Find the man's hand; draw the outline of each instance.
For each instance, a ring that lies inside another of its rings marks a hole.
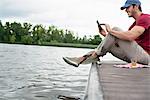
[[[109,24],[105,24],[106,30],[108,33],[111,33],[112,29],[111,29]]]
[[[99,33],[105,37],[106,36],[106,32],[103,28],[102,30],[99,30]]]
[[[105,37],[106,36],[106,32],[105,31],[101,26],[101,25],[105,25],[106,24],[101,24],[97,21],[99,20],[96,21],[98,26],[99,32],[99,33]]]
[[[105,25],[106,31],[105,30],[103,29],[99,29],[99,33],[104,36],[106,36],[107,33],[105,32],[107,31],[109,33],[113,32],[112,31],[112,29],[111,29],[109,24],[103,24]]]

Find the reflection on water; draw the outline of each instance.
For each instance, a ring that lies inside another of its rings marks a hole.
[[[88,65],[81,65],[80,67],[76,68],[65,63],[62,59],[63,56],[79,56],[85,54],[85,53],[90,51],[90,49],[69,48],[61,47],[39,46],[15,45],[13,44],[0,44],[0,100],[57,100],[57,97],[60,95],[74,96],[75,97],[83,98],[88,77],[90,67],[89,63]],[[107,56],[106,59],[108,59]]]

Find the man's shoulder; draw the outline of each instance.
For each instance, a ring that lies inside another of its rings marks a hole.
[[[145,28],[146,29],[148,29],[150,25],[150,14],[143,14],[137,19],[136,24],[137,26],[141,26]]]
[[[138,18],[137,22],[145,22],[150,24],[150,14],[143,14]]]
[[[150,21],[150,14],[145,14],[143,13],[140,17],[140,19],[147,19],[147,17]]]

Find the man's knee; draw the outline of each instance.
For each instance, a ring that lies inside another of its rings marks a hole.
[[[117,27],[113,27],[112,30],[119,31],[123,31],[121,28]]]

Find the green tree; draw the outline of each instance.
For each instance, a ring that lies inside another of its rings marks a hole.
[[[31,36],[29,35],[25,35],[21,37],[22,43],[27,44],[32,44],[33,40]]]
[[[11,31],[12,29],[11,35],[15,35],[16,37],[16,42],[20,42],[21,40],[21,36],[25,34],[22,33],[24,33],[23,28],[21,24],[16,22],[11,23],[11,27],[10,25]]]
[[[9,42],[11,43],[15,43],[16,39],[15,35],[9,35]]]
[[[9,42],[9,35],[13,32],[11,30],[11,26],[9,22],[6,22],[4,28],[5,32],[3,38],[4,43],[5,42]]]
[[[83,45],[84,44],[88,44],[89,42],[89,40],[88,40],[86,35],[85,34],[82,40]]]
[[[30,35],[31,37],[31,31],[32,25],[29,23],[23,23],[23,33],[21,34],[26,35]]]
[[[44,37],[46,36],[44,36],[46,33],[46,29],[41,25],[37,25],[33,27],[33,33],[32,31],[33,37],[33,39],[34,43],[38,44],[42,44],[43,40],[44,42]]]
[[[94,39],[91,39],[91,44],[98,45],[102,40],[102,38],[98,35],[94,35]]]
[[[4,26],[3,27],[2,23],[0,19],[0,41],[3,42],[8,42],[13,43],[18,42],[16,43],[33,44],[31,43],[37,44],[41,44],[45,42],[54,42],[61,43],[59,42],[68,43],[73,43],[90,44],[99,44],[102,40],[102,38],[98,35],[93,36],[95,37],[90,36],[90,38],[87,38],[87,36],[82,37],[84,38],[77,37],[79,36],[74,36],[74,32],[66,29],[65,30],[61,29],[58,29],[55,25],[49,26],[48,30],[40,24],[41,25],[35,25],[32,29],[32,25],[29,23],[23,23],[23,24],[15,22],[12,23],[6,22]]]
[[[5,39],[3,38],[5,33],[4,25],[3,27],[2,23],[0,19],[0,41],[3,41]]]
[[[64,35],[64,43],[73,43],[75,40],[75,36],[74,38],[73,32],[66,30],[66,33]]]

